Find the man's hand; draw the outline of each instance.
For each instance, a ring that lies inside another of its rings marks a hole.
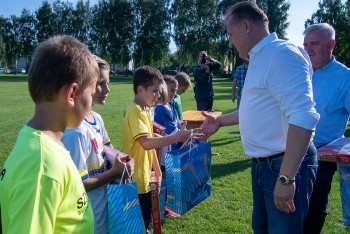
[[[202,111],[201,114],[206,117],[205,121],[203,123],[200,127],[202,130],[203,135],[204,133],[204,138],[205,140],[209,138],[210,136],[216,132],[217,132],[220,127],[220,121],[213,115],[208,114]]]
[[[236,95],[234,94],[232,94],[232,102],[235,103],[236,99]]]
[[[295,185],[295,183],[288,185],[282,185],[282,183],[278,180],[275,187],[274,194],[274,202],[277,208],[281,211],[286,213],[295,212],[296,210],[294,204]]]

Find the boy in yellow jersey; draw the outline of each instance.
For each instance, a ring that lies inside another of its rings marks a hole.
[[[3,233],[93,233],[94,227],[93,214],[83,185],[78,171],[73,162],[68,152],[64,147],[61,140],[65,128],[76,128],[91,109],[92,99],[96,89],[96,83],[99,76],[99,69],[95,60],[85,45],[72,36],[55,36],[41,43],[34,53],[28,75],[29,92],[35,104],[35,112],[33,117],[20,131],[15,145],[0,174],[0,204]]]
[[[146,230],[151,220],[151,190],[149,184],[152,167],[155,172],[159,182],[161,181],[161,172],[155,150],[156,149],[179,142],[185,142],[191,135],[191,130],[182,129],[175,134],[162,137],[154,137],[151,117],[148,108],[154,106],[157,100],[160,96],[159,91],[163,81],[163,76],[158,70],[148,66],[143,66],[135,71],[133,78],[133,85],[135,96],[133,102],[127,107],[123,121],[122,134],[122,151],[131,156],[135,161],[133,180],[137,183],[140,204]],[[203,135],[199,133],[194,133],[193,139],[199,139]]]

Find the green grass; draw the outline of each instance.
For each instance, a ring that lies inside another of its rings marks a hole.
[[[252,202],[250,171],[250,161],[244,154],[237,126],[223,128],[211,138],[212,150],[220,154],[212,157],[212,192],[211,196],[178,220],[165,220],[163,227],[163,233],[252,233],[251,224]],[[6,75],[0,75],[0,117],[1,121],[0,130],[0,169],[14,145],[19,129],[33,116],[34,107],[27,89],[27,79],[25,75],[10,76]],[[111,92],[106,106],[98,106],[94,109],[102,115],[113,144],[118,149],[121,145],[121,126],[123,113],[126,105],[133,100],[132,82],[131,78],[113,77],[110,84]],[[349,233],[350,229],[343,225],[339,187],[339,175],[336,174],[330,196],[329,213],[322,233]],[[214,109],[227,114],[236,108],[230,98],[231,80],[221,78],[214,81],[215,94]],[[184,111],[196,108],[192,90],[188,90],[185,94],[181,96]]]

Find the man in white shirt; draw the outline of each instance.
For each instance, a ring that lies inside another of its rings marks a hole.
[[[312,137],[315,126],[319,118],[314,106],[311,82],[312,69],[310,60],[305,51],[285,41],[278,39],[275,33],[269,33],[267,16],[255,3],[248,1],[236,3],[228,11],[223,20],[227,27],[227,31],[230,38],[230,45],[235,46],[241,58],[249,60],[249,67],[246,78],[239,110],[216,118],[203,113],[207,118],[202,126],[204,134],[208,137],[215,132],[222,126],[234,125],[239,123],[242,141],[246,155],[252,158],[252,180],[253,202],[252,227],[255,233],[303,233],[303,225],[307,212],[312,185],[315,179],[317,164],[316,150],[312,142]]]

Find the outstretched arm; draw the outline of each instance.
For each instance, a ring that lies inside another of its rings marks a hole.
[[[179,142],[184,142],[188,140],[191,136],[192,130],[180,129],[177,133],[160,137],[143,136],[138,138],[137,139],[141,145],[145,150],[149,150],[153,149],[162,148],[169,145]],[[200,130],[197,130],[193,131],[192,139],[195,140],[202,140],[203,138],[203,134],[201,133],[196,133]]]
[[[237,125],[239,121],[238,118],[239,111],[237,109],[236,111],[217,117],[214,116],[206,113],[202,111],[202,115],[206,117],[205,121],[204,122],[201,126],[202,132],[204,134],[204,138],[207,139],[212,135],[217,132],[220,127],[233,125]]]

